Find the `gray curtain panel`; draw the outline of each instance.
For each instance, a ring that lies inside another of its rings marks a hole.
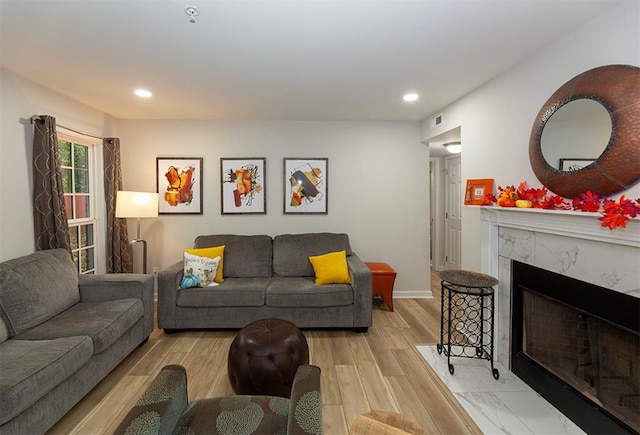
[[[103,143],[104,171],[104,183],[107,219],[107,273],[132,273],[132,268],[131,257],[126,220],[115,218],[115,212],[117,191],[122,189],[122,178],[120,158],[120,142],[119,138],[104,138]]]
[[[62,180],[62,174],[58,146],[55,118],[47,115],[43,115],[34,120],[33,156],[34,190],[33,202],[35,246],[36,250],[42,250],[58,248],[66,249],[70,252],[70,241]]]

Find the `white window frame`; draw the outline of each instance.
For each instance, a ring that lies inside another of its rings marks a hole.
[[[106,241],[106,212],[104,203],[103,172],[100,168],[102,168],[102,140],[97,138],[76,133],[66,129],[58,124],[57,129],[58,140],[62,140],[89,147],[88,166],[89,164],[89,204],[91,217],[78,219],[68,219],[69,228],[89,224],[93,224],[93,243],[94,261],[92,273],[97,274],[106,273],[106,268],[105,259],[103,252]]]

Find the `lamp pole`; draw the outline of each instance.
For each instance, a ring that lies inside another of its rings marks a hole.
[[[143,274],[147,274],[147,244],[146,240],[140,239],[140,217],[137,217],[137,234],[135,239],[130,242],[131,252],[131,269],[133,272],[134,266],[134,258],[133,254],[135,245],[141,242],[143,249],[143,265],[142,263]]]

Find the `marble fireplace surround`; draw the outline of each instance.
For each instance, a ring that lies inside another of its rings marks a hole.
[[[495,351],[497,361],[506,367],[510,366],[510,356],[511,259],[640,298],[640,219],[636,218],[627,221],[627,228],[612,230],[600,227],[599,214],[583,212],[493,207],[481,207],[482,231],[482,272],[497,277],[500,281],[496,292]]]

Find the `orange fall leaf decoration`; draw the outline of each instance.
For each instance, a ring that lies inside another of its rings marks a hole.
[[[490,193],[485,195],[483,199],[483,205],[490,205],[497,202],[500,206],[501,201],[522,200],[531,201],[534,208],[558,210],[565,210],[572,209],[576,211],[591,212],[599,212],[603,215],[598,218],[601,222],[601,226],[613,230],[619,227],[625,228],[628,220],[640,215],[640,197],[634,201],[627,199],[622,195],[618,201],[603,198],[592,192],[588,191],[574,198],[570,204],[563,198],[557,195],[549,196],[546,188],[529,188],[527,182],[521,182],[516,190],[515,186],[498,187],[499,192],[497,197]]]

